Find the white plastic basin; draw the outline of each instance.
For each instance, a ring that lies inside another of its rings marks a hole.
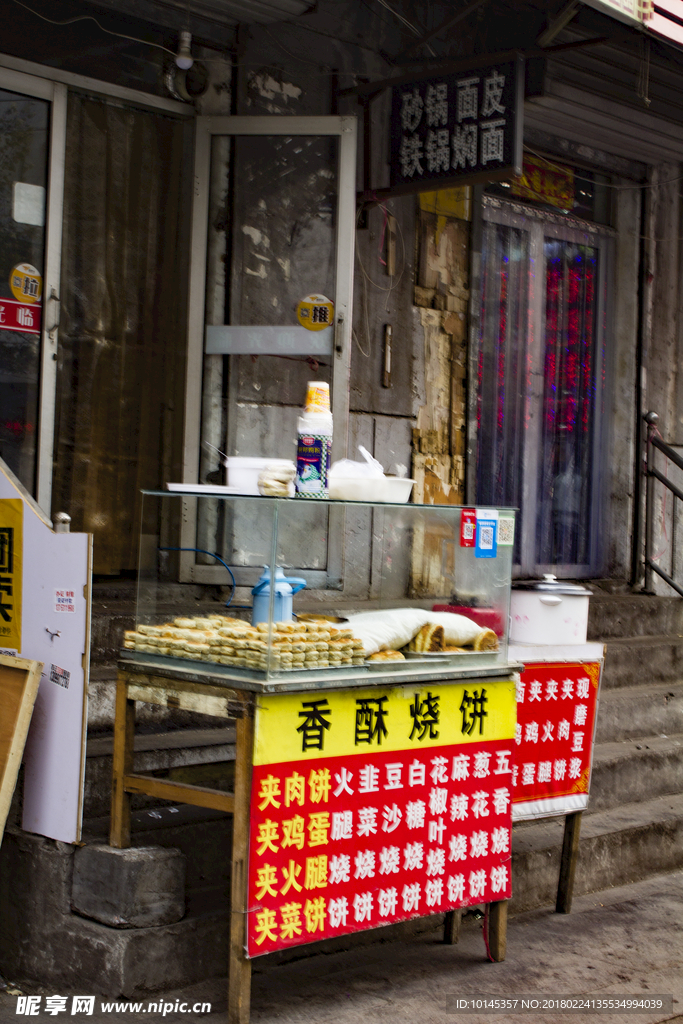
[[[225,457],[224,462],[227,472],[227,486],[239,488],[237,492],[243,495],[259,495],[258,484],[259,474],[268,466],[286,467],[292,465],[291,460],[257,457]]]
[[[329,498],[340,500],[397,503],[406,503],[409,499],[415,481],[407,478],[389,477],[381,478],[352,477],[346,478],[332,479],[329,484]]]

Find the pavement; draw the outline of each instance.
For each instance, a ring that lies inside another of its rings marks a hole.
[[[523,1024],[564,1024],[587,1019],[607,1024],[683,1024],[683,870],[574,899],[571,915],[557,915],[549,907],[509,917],[506,960],[502,964],[488,962],[482,934],[482,922],[470,916],[464,921],[458,945],[443,945],[441,928],[397,940],[352,947],[346,951],[308,956],[277,965],[267,958],[254,960],[251,1024]],[[72,993],[57,993],[68,998],[64,1012],[46,1013],[46,997],[56,995],[36,987],[10,986],[0,993],[0,1024],[32,1017],[36,1021],[81,1020],[177,1024],[200,1020],[212,1024],[228,1024],[224,979],[150,997],[132,1010],[129,1001],[96,998],[93,1013],[73,1012]],[[669,1006],[634,1012],[600,1012],[594,1007],[580,1015],[543,1008],[543,1001],[563,996],[602,1000],[636,995],[652,1000],[670,995]],[[517,1002],[517,1011],[489,1009],[479,1013],[463,1013],[457,1002],[467,997],[495,997]],[[20,996],[41,996],[36,1014],[27,1014]],[[540,1010],[521,1009],[522,998],[539,1000]],[[211,1013],[202,1012],[202,1004],[211,1003]],[[102,1002],[120,1004],[103,1010]]]

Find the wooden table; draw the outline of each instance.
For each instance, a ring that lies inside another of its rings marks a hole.
[[[283,680],[259,679],[256,674],[202,663],[191,663],[150,655],[131,654],[119,661],[116,694],[110,846],[127,849],[131,840],[131,799],[134,793],[227,812],[233,815],[228,1012],[230,1024],[248,1024],[250,1012],[251,962],[245,954],[246,941],[249,822],[254,745],[254,714],[259,693],[314,692],[419,683],[512,679],[518,665],[475,667],[454,677],[452,667],[427,672],[408,668],[404,672],[370,673],[366,669],[292,673]],[[136,701],[236,721],[236,760],[233,794],[204,787],[153,778],[133,771],[133,759]],[[506,951],[507,900],[487,904],[489,950],[493,961],[503,961]],[[462,910],[446,912],[444,942],[457,943]]]

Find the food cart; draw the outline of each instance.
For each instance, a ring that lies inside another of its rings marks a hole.
[[[130,799],[135,792],[233,813],[229,1010],[231,1022],[248,1021],[251,959],[264,953],[445,911],[451,937],[455,912],[464,907],[487,904],[491,958],[504,959],[506,908],[511,893],[510,862],[516,666],[508,661],[507,640],[514,511],[450,507],[151,492],[144,494],[136,629],[125,636],[117,688],[111,845],[124,848],[130,842]],[[132,771],[135,701],[200,712],[236,722],[236,773],[233,793],[147,777]],[[200,543],[194,551],[171,549],[160,538],[182,517],[212,528],[216,551]],[[223,589],[212,607],[198,600],[202,578]],[[433,610],[443,602],[460,609],[456,615]]]

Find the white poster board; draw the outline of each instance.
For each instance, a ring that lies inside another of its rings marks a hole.
[[[88,534],[55,533],[47,519],[29,494],[0,459],[0,499],[22,499],[23,520],[20,541],[15,554],[17,571],[21,573],[21,590],[16,580],[15,596],[21,594],[16,624],[21,639],[18,652],[21,657],[42,662],[44,666],[25,750],[24,794],[22,828],[66,843],[80,841],[87,720],[87,690],[90,648],[90,631],[92,536]]]

